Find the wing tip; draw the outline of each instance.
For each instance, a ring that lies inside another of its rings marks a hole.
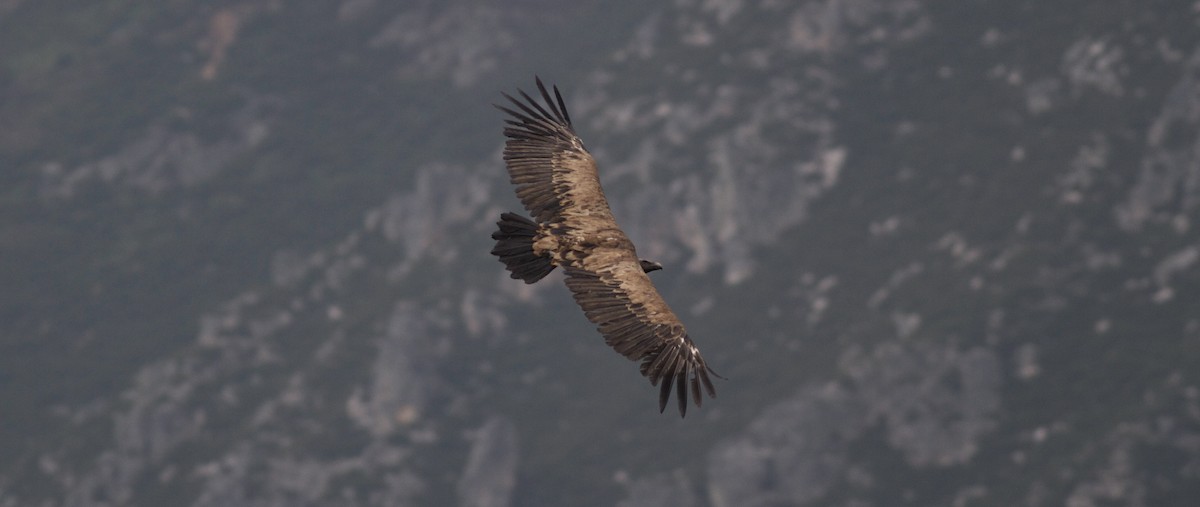
[[[648,378],[652,386],[659,387],[659,398],[658,402],[660,414],[665,412],[673,391],[677,401],[680,417],[685,419],[688,407],[688,398],[697,408],[702,407],[704,396],[715,399],[717,397],[715,387],[709,375],[726,380],[710,368],[685,334],[678,345],[664,345],[656,351],[646,355],[642,362],[642,374]]]
[[[561,93],[556,85],[550,86],[554,93],[552,98],[541,77],[535,74],[535,83],[544,103],[545,107],[523,90],[517,89],[518,93],[524,101],[518,99],[503,91],[499,93],[526,114],[519,114],[512,110],[495,104],[493,106],[521,120],[526,124],[534,124],[540,121],[548,122],[573,133],[573,128],[571,120]]]

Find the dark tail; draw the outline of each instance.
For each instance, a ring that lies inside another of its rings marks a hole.
[[[527,284],[531,284],[543,278],[554,269],[550,256],[540,256],[534,253],[533,246],[538,227],[536,223],[529,219],[514,213],[507,212],[501,214],[501,219],[497,223],[499,229],[490,236],[497,241],[491,253],[499,257],[511,274],[511,278],[523,280]]]

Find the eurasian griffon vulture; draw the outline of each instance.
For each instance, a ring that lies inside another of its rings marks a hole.
[[[616,223],[600,185],[595,162],[574,131],[561,94],[555,86],[553,100],[539,78],[536,82],[544,102],[544,106],[520,90],[523,101],[503,93],[516,109],[496,105],[512,118],[506,118],[504,160],[517,195],[533,220],[514,213],[503,213],[492,238],[497,242],[492,252],[504,263],[512,278],[531,284],[545,277],[557,266],[564,270],[566,284],[590,321],[596,324],[606,343],[628,359],[641,362],[640,371],[655,387],[660,384],[659,409],[663,411],[675,386],[681,416],[686,414],[689,387],[694,404],[702,405],[702,388],[711,398],[716,396],[709,374],[720,377],[708,367],[684,327],[654,287],[647,273],[662,268],[658,263],[639,259],[633,244]]]

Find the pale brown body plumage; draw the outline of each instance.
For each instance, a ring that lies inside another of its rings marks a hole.
[[[681,416],[686,413],[688,393],[698,407],[702,401],[702,391],[715,398],[709,369],[680,321],[657,292],[646,272],[661,267],[638,258],[634,245],[617,225],[602,191],[595,162],[573,130],[566,108],[556,87],[553,100],[539,78],[537,82],[545,107],[521,91],[524,102],[504,94],[517,109],[497,106],[508,114],[504,158],[518,197],[534,221],[505,212],[493,237],[498,242],[493,251],[512,273],[513,277],[533,284],[558,266],[566,273],[566,284],[590,321],[597,325],[607,344],[629,359],[641,362],[641,373],[660,388],[660,411],[664,409],[674,386]]]

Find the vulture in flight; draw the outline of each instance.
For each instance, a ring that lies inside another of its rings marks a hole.
[[[682,324],[657,291],[646,273],[662,268],[659,264],[639,258],[632,242],[618,226],[603,193],[594,160],[573,128],[558,87],[554,87],[553,99],[540,79],[535,79],[543,104],[518,89],[521,100],[503,93],[513,107],[495,106],[509,115],[504,133],[507,138],[503,155],[516,194],[533,219],[514,213],[502,213],[492,238],[497,241],[492,251],[514,278],[532,284],[549,274],[556,266],[564,269],[566,285],[590,322],[596,325],[608,345],[630,360],[640,361],[640,370],[653,386],[660,386],[659,407],[663,412],[674,388],[681,417],[686,414],[688,393],[697,406],[702,405],[702,389],[710,397],[716,396],[710,375],[719,377],[707,365]]]

